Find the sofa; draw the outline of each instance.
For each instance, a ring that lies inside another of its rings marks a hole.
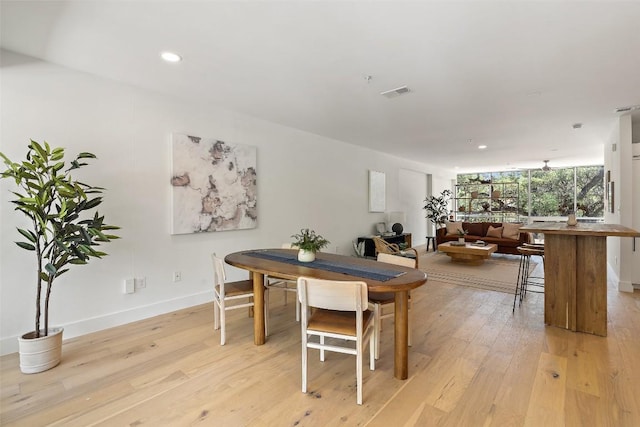
[[[501,223],[479,222],[465,222],[461,221],[457,222],[445,222],[445,227],[438,229],[436,233],[436,245],[450,241],[457,241],[460,236],[457,230],[462,229],[467,233],[464,237],[466,242],[474,242],[478,240],[482,240],[487,243],[497,245],[497,253],[512,254],[518,254],[517,247],[527,243],[532,243],[533,239],[531,234],[526,232],[520,232],[518,228],[524,224],[518,223]]]

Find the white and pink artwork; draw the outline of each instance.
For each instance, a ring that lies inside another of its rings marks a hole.
[[[232,144],[212,138],[203,138],[189,135],[172,134],[173,147],[172,202],[172,234],[182,234],[255,228],[257,224],[256,157],[256,148],[251,146]]]

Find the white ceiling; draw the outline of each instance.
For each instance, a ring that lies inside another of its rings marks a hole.
[[[541,167],[543,159],[550,159],[550,166],[603,163],[604,142],[618,120],[617,107],[640,104],[640,2],[516,1],[409,2],[399,1],[259,1],[1,1],[1,47],[154,91],[219,106],[298,129],[420,161],[467,171]],[[164,64],[158,57],[162,50],[171,50],[185,57],[180,64]],[[390,100],[379,93],[405,84],[412,92]],[[573,123],[583,123],[583,129],[573,130]],[[481,152],[476,147],[482,143],[489,147]]]

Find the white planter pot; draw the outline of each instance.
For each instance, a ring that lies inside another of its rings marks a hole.
[[[38,373],[52,368],[59,364],[61,359],[62,342],[63,328],[50,328],[48,336],[37,338],[26,338],[34,334],[34,332],[25,334],[19,339],[20,368],[22,372],[26,374]]]
[[[459,237],[458,240],[459,243],[464,244],[465,242],[465,238],[463,237]]]
[[[300,249],[298,253],[298,261],[303,262],[311,262],[315,260],[315,254],[313,251],[309,251],[301,249]]]

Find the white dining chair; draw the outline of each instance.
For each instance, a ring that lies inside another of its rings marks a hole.
[[[297,294],[297,285],[295,280],[284,279],[273,276],[265,275],[265,288],[272,290],[280,290],[284,292],[284,304],[287,305],[287,296],[289,293],[293,293]],[[296,307],[296,321],[300,321],[300,305],[297,297],[294,299]],[[269,306],[269,301],[268,292],[265,295],[265,310],[268,316]],[[285,243],[280,246],[284,249],[298,249],[290,243]]]
[[[376,328],[374,333],[376,342],[375,351],[375,358],[379,359],[380,346],[382,326],[382,319],[394,318],[395,302],[395,293],[391,292],[383,293],[369,293],[368,301],[369,307],[373,312],[376,319]],[[413,268],[417,268],[417,259],[409,258],[401,256],[384,253],[378,253],[376,261]],[[411,324],[411,301],[409,293],[408,345],[411,346],[412,341]]]
[[[212,258],[214,269],[214,330],[221,329],[220,340],[221,345],[225,345],[226,339],[226,311],[250,307],[254,307],[254,294],[252,280],[243,280],[231,282],[227,282],[224,261],[213,253]],[[268,334],[268,317],[265,310],[265,330]],[[265,289],[265,298],[267,298],[268,289]]]
[[[302,277],[297,280],[298,296],[301,306],[302,364],[302,392],[307,393],[308,348],[320,350],[320,360],[324,362],[325,358],[325,351],[330,351],[355,355],[356,359],[357,393],[357,404],[362,405],[362,399],[363,354],[367,344],[369,347],[370,363],[370,371],[375,369],[374,347],[375,343],[373,332],[375,328],[375,320],[372,312],[367,309],[368,294],[366,282],[356,281],[339,281],[325,280]],[[330,338],[330,344],[324,341]]]

